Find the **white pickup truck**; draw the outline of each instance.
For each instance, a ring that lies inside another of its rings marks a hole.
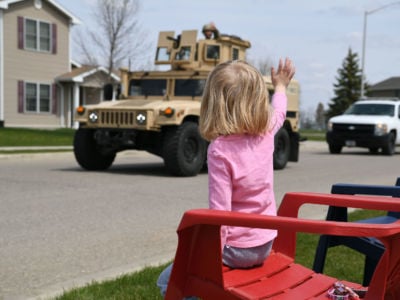
[[[376,153],[381,149],[383,154],[392,156],[395,152],[395,147],[400,144],[400,100],[396,98],[369,98],[361,100],[355,102],[341,115],[333,117],[328,121],[328,129],[326,135],[326,140],[329,146],[330,153],[335,154],[341,153],[343,147],[361,147],[368,148],[371,153]]]

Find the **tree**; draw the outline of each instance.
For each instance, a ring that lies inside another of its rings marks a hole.
[[[306,110],[302,110],[301,112],[300,110],[300,128],[305,129],[310,129],[314,128],[315,122],[314,118],[313,120],[312,114],[309,110],[305,111]]]
[[[316,125],[318,128],[319,129],[325,129],[325,116],[324,105],[320,102],[317,107],[315,114],[315,119]]]
[[[248,59],[249,63],[256,67],[260,72],[263,75],[270,75],[271,69],[271,68],[273,65],[273,63],[271,59],[269,58],[260,58],[256,60],[250,59]]]
[[[97,66],[102,66],[107,68],[109,75],[114,70],[120,67],[130,67],[131,64],[137,69],[144,67],[143,62],[148,65],[149,57],[154,53],[149,53],[149,44],[138,22],[137,15],[139,11],[139,0],[99,0],[94,3],[92,16],[93,20],[93,28],[83,28],[78,32],[76,42],[79,50],[82,63]]]
[[[334,89],[335,97],[331,99],[331,101],[329,104],[329,108],[326,115],[328,119],[333,116],[341,114],[354,102],[359,99],[361,91],[361,70],[359,67],[358,55],[349,48],[347,56],[344,60],[341,69],[338,69],[338,76],[336,77],[337,83],[334,84]]]

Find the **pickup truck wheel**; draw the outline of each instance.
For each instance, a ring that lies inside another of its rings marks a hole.
[[[395,153],[395,140],[396,138],[394,133],[392,132],[390,133],[389,134],[388,141],[386,146],[382,148],[382,152],[383,154],[391,156],[392,155]]]
[[[284,169],[288,161],[290,153],[290,140],[289,135],[286,129],[282,128],[276,133],[274,141],[275,145],[275,147],[273,155],[273,165],[275,170],[277,170]]]
[[[163,157],[166,168],[172,175],[179,176],[194,176],[198,174],[203,167],[206,157],[206,142],[200,135],[197,124],[193,122],[184,122],[181,126],[168,128],[165,132],[163,146]]]
[[[342,146],[333,144],[329,144],[329,150],[331,154],[340,154],[342,150]]]
[[[89,170],[104,170],[110,167],[114,160],[116,155],[115,153],[107,154],[103,154],[100,150],[94,138],[94,130],[86,129],[79,129],[75,132],[74,139],[74,154],[77,161],[82,168]]]

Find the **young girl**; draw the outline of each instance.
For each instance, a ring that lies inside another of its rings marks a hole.
[[[236,211],[267,215],[276,215],[276,206],[273,188],[273,164],[274,136],[285,120],[287,102],[286,89],[295,72],[291,60],[287,59],[283,63],[281,59],[277,70],[271,68],[271,77],[275,90],[272,100],[272,108],[269,102],[268,92],[262,76],[254,67],[243,61],[230,61],[216,66],[210,74],[206,84],[200,114],[200,132],[205,139],[211,141],[207,156],[209,180],[209,209]],[[276,234],[276,230],[223,226],[221,230],[221,242],[223,246],[223,264],[233,268],[250,268],[261,264],[269,254]]]
[[[211,142],[208,149],[209,205],[210,209],[233,211],[270,215],[276,215],[276,207],[273,188],[273,164],[274,136],[285,121],[287,101],[285,91],[294,74],[295,70],[290,60],[286,59],[284,63],[280,60],[278,69],[271,68],[271,77],[275,92],[272,98],[272,108],[269,102],[268,90],[261,74],[254,67],[243,61],[230,61],[217,65],[209,75],[206,84],[200,111],[200,132],[205,139]],[[249,268],[262,264],[270,252],[273,241],[277,234],[275,230],[257,229],[223,226],[221,230],[221,242],[223,246],[223,263],[232,268]],[[163,296],[165,294],[172,267],[172,264],[161,273],[157,283]]]

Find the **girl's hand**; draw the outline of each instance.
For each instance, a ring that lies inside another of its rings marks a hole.
[[[293,77],[295,73],[295,68],[293,65],[292,61],[288,58],[286,58],[284,64],[283,63],[281,58],[279,61],[278,70],[277,68],[276,72],[274,67],[271,68],[271,77],[272,83],[275,88],[275,91],[280,91],[285,92],[288,85]]]

